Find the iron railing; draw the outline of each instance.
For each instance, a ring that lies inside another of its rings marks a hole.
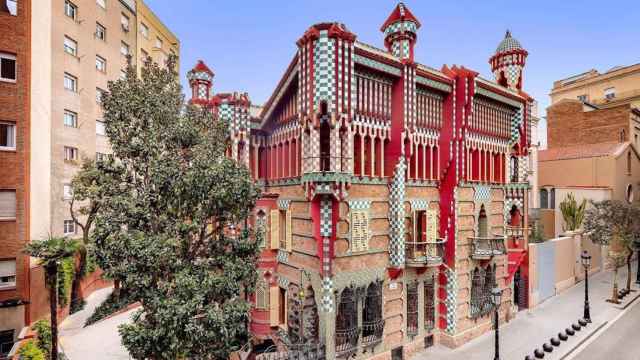
[[[385,323],[384,319],[378,319],[371,321],[367,322],[363,322],[362,329],[362,345],[366,347],[374,346],[382,341],[382,337]]]
[[[325,360],[325,348],[324,344],[321,344],[301,344],[291,345],[284,351],[266,352],[255,356],[255,360]]]
[[[492,237],[472,237],[472,258],[478,260],[486,260],[490,259],[494,256],[500,255],[504,255],[506,253],[505,246],[505,240],[504,236],[500,235],[495,235]]]
[[[411,337],[418,335],[419,319],[418,283],[414,282],[407,285],[407,334]]]
[[[348,329],[340,330],[336,330],[335,336],[336,354],[337,357],[349,357],[357,352],[358,342],[359,337],[360,333],[360,328],[355,326]]]
[[[436,239],[436,241],[414,242],[406,242],[405,249],[406,265],[412,267],[438,266],[442,264],[444,255],[444,244],[446,240],[442,239]]]

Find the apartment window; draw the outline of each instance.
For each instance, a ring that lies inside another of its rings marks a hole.
[[[607,100],[611,100],[615,98],[615,88],[613,87],[611,87],[604,90],[604,96]]]
[[[78,125],[77,120],[77,113],[76,113],[72,111],[66,110],[65,109],[64,114],[63,122],[65,126],[70,127],[77,128]]]
[[[129,55],[129,45],[127,43],[123,42],[121,42],[121,45],[120,50],[121,54],[125,56]]]
[[[105,128],[105,124],[103,121],[97,120],[96,123],[96,134],[101,136],[105,136],[106,134]]]
[[[15,220],[16,216],[16,190],[12,190],[0,189],[0,219],[5,220]]]
[[[16,57],[12,54],[4,53],[0,52],[0,81],[14,82],[16,81],[17,71]]]
[[[64,235],[72,235],[76,233],[75,224],[76,223],[72,220],[64,220],[63,226],[64,226],[63,232],[64,230]]]
[[[11,330],[6,330],[0,331],[0,357],[8,357],[9,353],[10,353],[14,343],[15,332],[12,328]]]
[[[96,0],[96,4],[104,9],[106,9],[106,0]]]
[[[627,172],[630,176],[632,172],[632,158],[631,149],[627,154]]]
[[[71,38],[65,35],[64,40],[64,51],[69,54],[73,56],[77,56],[77,41],[76,41]]]
[[[159,37],[156,37],[155,47],[158,48],[162,48],[163,44],[162,38],[161,40]]]
[[[149,29],[147,25],[143,23],[141,23],[140,26],[140,31],[144,38],[145,37],[147,40],[149,37]]]
[[[106,73],[106,59],[105,59],[100,56],[96,55],[96,69],[101,72]]]
[[[78,149],[74,147],[70,147],[66,146],[64,148],[64,160],[67,161],[77,161],[78,157]]]
[[[77,6],[73,3],[70,1],[66,0],[65,2],[64,9],[65,15],[75,20],[77,16]]]
[[[148,56],[148,52],[143,49],[140,49],[141,55],[141,59],[142,61],[146,61],[149,55]]]
[[[73,192],[71,184],[63,184],[63,198],[66,200],[71,199],[73,195]]]
[[[8,12],[12,15],[15,16],[17,16],[17,1],[15,0],[6,0],[6,4]]]
[[[130,24],[129,17],[124,14],[121,14],[121,26],[123,30],[123,31],[128,32],[130,31]]]
[[[101,88],[96,88],[96,102],[99,104],[101,104],[105,93],[106,93],[105,90],[99,89]]]
[[[96,151],[96,156],[95,158],[97,162],[99,162],[107,159],[108,155],[108,154],[97,152]]]
[[[96,23],[96,28],[95,37],[100,40],[105,41],[106,41],[106,28],[102,25],[100,23]]]
[[[0,150],[16,150],[16,125],[12,123],[0,122]]]
[[[15,288],[16,284],[16,262],[15,258],[10,260],[0,260],[0,289]]]
[[[587,100],[587,95],[580,95],[577,97],[579,101],[584,102],[588,101]]]
[[[65,73],[64,76],[64,88],[70,91],[76,92],[77,90],[77,78],[71,74]]]
[[[126,75],[127,75],[125,70],[120,70],[120,78],[121,80],[125,80],[126,79]]]

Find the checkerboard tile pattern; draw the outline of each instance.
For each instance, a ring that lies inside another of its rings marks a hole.
[[[317,111],[322,101],[327,101],[329,113],[334,111],[335,89],[335,63],[334,59],[335,55],[335,39],[328,38],[328,30],[321,30],[318,38],[315,43],[314,54],[314,79],[315,83],[314,92],[314,103]]]
[[[277,201],[278,206],[279,210],[288,210],[290,206],[291,202],[291,200],[286,199],[282,199]]]
[[[332,202],[330,197],[326,196],[321,200],[320,217],[321,221],[320,228],[320,235],[323,237],[330,237],[332,234]]]
[[[490,187],[488,186],[475,186],[474,189],[474,200],[476,201],[480,201],[482,202],[490,200]]]
[[[404,241],[405,233],[405,225],[404,221],[405,215],[404,207],[405,193],[405,178],[406,166],[404,157],[401,157],[397,163],[392,181],[390,185],[389,205],[390,237],[390,243],[389,247],[390,257],[390,263],[392,267],[399,268],[404,267],[405,255],[405,245]]]
[[[350,210],[366,210],[370,209],[371,204],[371,200],[349,200],[348,202]]]
[[[456,315],[457,307],[457,275],[452,269],[448,268],[444,271],[447,278],[446,291],[446,297],[445,301],[446,309],[446,317],[447,323],[445,331],[451,335],[455,334],[457,322],[457,313]]]
[[[333,291],[334,286],[333,281],[330,277],[326,277],[322,279],[322,291],[323,293],[320,306],[323,311],[331,314],[334,310]]]
[[[418,200],[410,200],[411,207],[412,211],[421,210],[425,210],[428,208],[428,204],[429,204],[427,200],[420,199]]]
[[[284,264],[288,263],[289,252],[282,250],[278,250],[276,257],[277,261],[280,263],[284,263]]]
[[[520,137],[520,133],[519,131],[522,121],[522,110],[523,112],[522,106],[514,115],[511,121],[511,144],[514,144],[518,142]]]
[[[279,287],[283,288],[284,289],[288,289],[290,282],[287,278],[282,276],[278,276],[278,283]]]

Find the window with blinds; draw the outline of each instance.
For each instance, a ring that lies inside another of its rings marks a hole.
[[[16,285],[16,262],[15,258],[10,260],[0,260],[0,289],[14,288]]]
[[[369,249],[369,214],[367,210],[361,210],[357,211],[351,211],[351,252],[358,252],[365,251]]]
[[[15,220],[16,216],[16,190],[0,190],[0,219],[5,220]]]

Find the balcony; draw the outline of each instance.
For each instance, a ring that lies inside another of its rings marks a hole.
[[[492,237],[472,237],[472,253],[471,255],[473,259],[478,260],[488,260],[495,256],[503,255],[506,253],[505,246],[505,237],[501,235],[495,235]]]
[[[357,353],[359,334],[360,336],[360,330],[357,326],[353,326],[347,329],[341,330],[336,329],[335,334],[335,353],[336,357],[343,357],[347,358]]]
[[[363,322],[362,329],[362,346],[367,347],[375,346],[382,341],[382,337],[384,328],[385,321],[382,319],[378,319],[376,320],[367,322]]]
[[[406,255],[406,265],[410,267],[425,267],[438,266],[442,264],[444,255],[444,247],[445,239],[436,239],[436,241],[414,242],[406,242],[405,257]]]

